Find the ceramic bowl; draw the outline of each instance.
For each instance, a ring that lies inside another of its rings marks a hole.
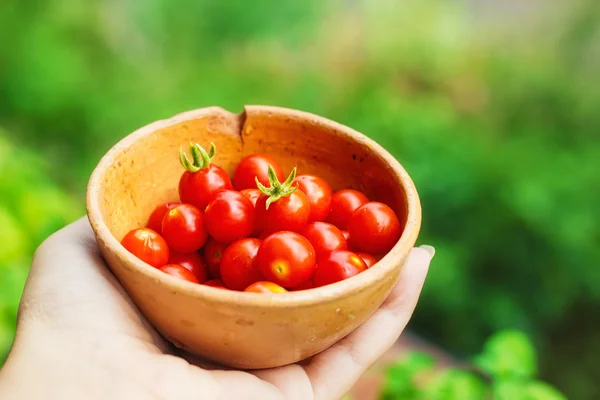
[[[297,362],[324,350],[360,326],[384,301],[397,281],[404,262],[418,235],[421,219],[421,211],[417,192],[409,176],[397,160],[378,144],[357,131],[319,116],[295,110],[264,106],[246,106],[240,115],[216,107],[198,109],[147,125],[121,140],[101,160],[90,178],[87,195],[87,212],[101,251],[108,265],[143,314],[161,334],[175,345],[192,353],[224,365],[245,369],[269,368]],[[364,191],[370,199],[384,202],[394,209],[404,226],[404,232],[394,248],[372,268],[352,278],[320,288],[275,295],[236,292],[180,281],[139,260],[120,245],[120,240],[131,229],[144,226],[151,211],[161,202],[178,200],[178,182],[183,170],[177,157],[180,147],[186,148],[191,140],[208,148],[210,142],[216,143],[217,153],[213,161],[231,174],[241,158],[252,153],[261,152],[276,156],[287,174],[296,164],[299,174],[314,173],[326,179],[334,189],[355,188]]]

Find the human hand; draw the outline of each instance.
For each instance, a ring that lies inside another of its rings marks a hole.
[[[156,332],[140,313],[102,260],[87,219],[83,218],[48,238],[36,252],[20,306],[16,339],[6,364],[0,372],[0,397],[5,400],[42,398],[47,399],[201,399],[212,400],[249,399],[332,400],[341,398],[373,363],[397,340],[413,313],[433,254],[433,249],[428,246],[412,249],[397,285],[379,310],[359,328],[338,343],[303,363],[266,370],[243,372],[216,366],[176,350]]]

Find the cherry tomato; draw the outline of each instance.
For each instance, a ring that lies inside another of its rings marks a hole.
[[[397,217],[391,208],[382,203],[376,202],[369,202],[355,210],[348,225],[348,229],[350,233],[350,243],[353,248],[359,251],[374,254],[384,254],[391,250],[392,248],[400,238],[402,231],[401,225]]]
[[[146,227],[151,229],[157,232],[157,233],[161,233],[162,220],[167,211],[180,204],[181,203],[175,202],[168,202],[160,205],[156,207],[150,216],[148,221]]]
[[[256,263],[254,263],[261,241],[254,238],[245,238],[232,243],[226,250],[222,257],[220,268],[221,272],[221,278],[227,287],[234,290],[243,290],[253,283],[264,279]]]
[[[220,242],[225,243],[231,243],[239,239],[249,236],[252,232],[254,228],[254,215],[255,209],[250,200],[238,192],[231,190],[226,190],[216,194],[206,209],[205,213],[206,221],[206,227],[210,235]]]
[[[322,256],[334,250],[347,249],[347,244],[341,231],[333,225],[325,222],[311,222],[302,231],[302,235],[309,240],[315,251],[317,259]]]
[[[332,195],[332,190],[329,184],[321,178],[313,175],[300,175],[294,180],[298,185],[298,189],[302,191],[306,196],[310,205],[310,209],[309,222],[322,221],[326,218],[330,210]]]
[[[204,285],[222,289],[227,289],[221,279],[214,279],[212,280],[211,280],[204,282]]]
[[[228,245],[217,241],[210,236],[204,248],[204,258],[208,268],[211,277],[215,279],[220,277],[220,265],[223,253],[224,253]]]
[[[271,156],[263,154],[252,154],[242,159],[236,168],[233,179],[234,187],[238,190],[253,188],[256,189],[256,183],[255,178],[257,178],[262,185],[269,186],[268,166],[271,165],[274,170],[277,177],[280,181],[284,179],[283,170],[277,161]]]
[[[253,206],[256,206],[257,199],[260,197],[261,193],[259,190],[254,188],[255,189],[245,189],[240,191],[240,193],[250,200],[252,202]]]
[[[187,269],[194,274],[200,284],[207,280],[207,276],[206,267],[204,262],[201,256],[197,252],[191,253],[179,253],[171,252],[168,263],[171,264],[176,264],[181,266]]]
[[[358,252],[357,255],[364,261],[368,268],[370,268],[379,261],[371,254],[360,252]]]
[[[281,198],[271,204],[267,210],[266,203],[269,196],[263,195],[257,200],[255,218],[257,230],[262,232],[271,233],[278,231],[290,231],[299,232],[307,224],[310,212],[310,206],[307,198],[302,192],[297,190],[289,196]]]
[[[201,210],[204,210],[216,194],[223,190],[228,190],[233,188],[229,177],[225,171],[220,167],[210,163],[210,156],[197,144],[190,145],[190,151],[193,155],[194,162],[191,162],[184,153],[180,150],[180,161],[186,170],[182,175],[179,182],[179,195],[182,202],[194,205]],[[214,155],[214,145],[211,144],[211,149],[210,154]]]
[[[167,274],[172,276],[189,282],[196,283],[200,283],[196,277],[191,271],[184,267],[180,265],[176,264],[168,264],[158,268],[162,271]]]
[[[261,282],[256,282],[247,287],[244,291],[246,292],[263,293],[284,293],[288,291],[286,289],[272,282],[264,281],[259,281]]]
[[[341,231],[344,237],[347,242],[349,241],[350,235],[348,231],[347,230],[343,230]]]
[[[298,286],[291,289],[289,290],[293,291],[297,291],[311,289],[315,287],[312,281],[312,279],[309,280]]]
[[[315,270],[313,281],[316,288],[343,280],[353,276],[367,269],[367,265],[365,263],[359,256],[352,252],[345,250],[336,250],[321,258]]]
[[[262,242],[257,255],[256,261],[264,277],[273,282],[283,287],[290,288],[298,286],[311,278],[315,268],[316,259],[314,249],[308,240],[302,236],[296,233],[288,231],[280,231],[269,236]]]
[[[121,244],[131,253],[143,261],[157,268],[161,267],[167,263],[169,258],[169,248],[164,238],[153,230],[146,228],[139,228],[128,232],[122,239]]]
[[[191,204],[182,204],[173,208],[166,213],[163,219],[162,226],[163,237],[169,245],[170,249],[177,252],[186,253],[191,253],[196,251],[204,245],[208,236],[205,225],[205,218],[203,212]]]
[[[330,211],[326,219],[326,221],[334,225],[343,230],[347,230],[348,223],[353,212],[359,207],[368,202],[368,198],[362,193],[356,190],[346,189],[334,193],[332,197]]]

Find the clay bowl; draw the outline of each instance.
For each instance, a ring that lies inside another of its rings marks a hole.
[[[90,179],[87,194],[87,212],[101,251],[108,265],[141,311],[160,333],[178,347],[224,365],[246,369],[269,368],[297,362],[324,350],[351,332],[372,315],[387,297],[398,278],[405,259],[416,240],[420,228],[421,212],[418,196],[412,181],[400,164],[383,148],[359,132],[316,115],[288,109],[262,106],[247,106],[239,115],[214,107],[182,113],[170,119],[156,122],[137,130],[118,143],[102,158]],[[320,288],[277,295],[266,295],[229,291],[177,280],[137,259],[120,245],[121,238],[131,229],[144,226],[151,211],[160,202],[178,200],[178,181],[183,170],[178,161],[179,146],[187,146],[191,140],[207,147],[212,140],[218,148],[213,161],[232,174],[237,163],[245,155],[260,151],[275,156],[287,172],[296,164],[300,173],[316,173],[326,179],[334,189],[355,188],[362,190],[372,199],[384,202],[393,208],[405,226],[402,237],[392,250],[374,267],[350,279]]]

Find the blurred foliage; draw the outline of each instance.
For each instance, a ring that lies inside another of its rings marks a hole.
[[[473,354],[493,331],[512,327],[526,331],[540,348],[540,374],[574,399],[600,398],[597,356],[600,352],[600,175],[598,168],[600,157],[600,50],[600,8],[595,0],[544,3],[535,0],[498,2],[425,0],[385,1],[256,0],[251,2],[164,0],[131,1],[105,0],[49,0],[42,2],[7,0],[0,3],[0,125],[4,127],[2,166],[0,194],[0,235],[2,252],[0,341],[10,343],[18,297],[33,249],[50,232],[82,212],[85,184],[100,156],[121,137],[144,124],[186,110],[214,104],[238,112],[244,104],[269,104],[303,109],[342,122],[374,138],[402,162],[417,183],[425,215],[421,239],[438,250],[411,328],[460,355]]]
[[[492,336],[486,343],[484,349],[476,358],[476,364],[480,367],[479,371],[455,367],[441,369],[436,367],[434,360],[428,355],[420,353],[412,353],[396,364],[387,369],[383,392],[381,396],[381,400],[563,400],[567,400],[564,395],[547,383],[535,379],[536,363],[536,355],[533,345],[526,335],[519,331],[500,331]]]

